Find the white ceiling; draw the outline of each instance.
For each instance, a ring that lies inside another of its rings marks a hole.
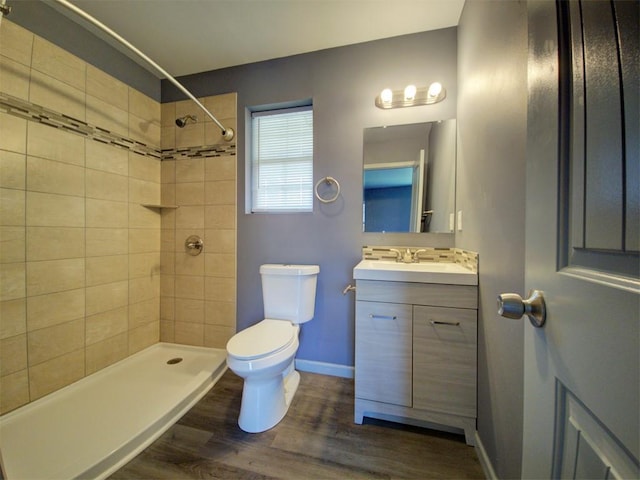
[[[464,0],[69,0],[119,34],[172,75],[178,76],[363,42],[384,38],[454,26],[458,23]],[[79,21],[77,16],[67,11],[69,18]],[[58,10],[63,11],[60,6],[53,5]]]

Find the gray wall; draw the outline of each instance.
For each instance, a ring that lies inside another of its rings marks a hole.
[[[459,77],[458,114],[458,174],[457,207],[463,211],[463,232],[456,232],[456,246],[479,252],[478,433],[499,478],[520,478],[522,443],[523,361],[523,322],[505,319],[496,314],[496,296],[502,292],[523,292],[524,285],[525,201],[525,162],[527,95],[527,26],[526,1],[467,1],[459,25],[458,73]]]
[[[179,80],[197,96],[234,91],[238,93],[239,130],[238,161],[238,328],[243,329],[263,319],[259,265],[271,262],[320,264],[315,319],[302,327],[298,358],[352,366],[354,354],[354,299],[352,294],[343,297],[341,291],[352,279],[352,269],[359,260],[362,245],[379,244],[453,246],[452,235],[416,234],[362,234],[362,149],[363,127],[412,123],[455,117],[457,95],[456,28],[450,28],[354,45],[183,77]],[[245,126],[241,116],[247,107],[308,99],[314,100],[314,181],[327,176],[335,177],[341,184],[342,194],[334,204],[320,204],[316,199],[313,214],[245,214]],[[375,108],[374,98],[384,87],[401,88],[410,83],[428,83],[439,80],[448,91],[447,98],[440,104],[389,111]],[[162,102],[183,98],[172,85],[163,81]]]

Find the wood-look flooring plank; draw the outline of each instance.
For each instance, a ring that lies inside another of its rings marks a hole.
[[[242,380],[228,370],[207,395],[162,436],[138,456],[110,477],[117,480],[138,479],[192,479],[209,478],[232,479],[389,479],[484,478],[474,449],[465,444],[463,435],[455,435],[387,422],[368,420],[362,425],[353,424],[353,380],[302,372],[299,388],[287,415],[277,426],[266,432],[251,435],[239,429],[237,423],[242,393]]]

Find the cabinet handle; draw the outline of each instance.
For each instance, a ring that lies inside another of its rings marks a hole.
[[[396,320],[397,318],[397,316],[393,315],[394,316],[387,315],[369,314],[369,318],[375,319],[373,318],[381,319]]]
[[[452,322],[442,321],[430,320],[429,323],[433,326],[441,325],[458,326],[460,325],[460,322]]]

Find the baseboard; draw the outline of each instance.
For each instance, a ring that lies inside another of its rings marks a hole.
[[[304,372],[315,373],[346,378],[354,378],[354,367],[343,365],[323,362],[300,359],[296,359],[295,362],[296,370]]]
[[[488,456],[484,447],[481,439],[477,431],[475,433],[475,447],[478,457],[486,478],[489,480],[499,480],[494,470],[491,462]]]

